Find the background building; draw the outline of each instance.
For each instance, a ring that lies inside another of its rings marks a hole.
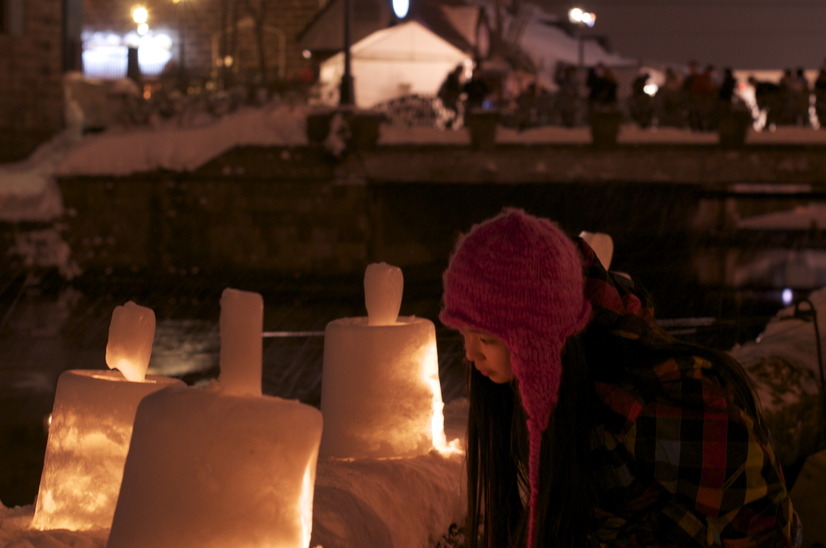
[[[0,0],[0,102],[0,163],[24,158],[40,143],[48,139],[63,127],[63,102],[62,77],[65,71],[79,69],[79,30],[80,0],[67,0],[60,2],[53,0]]]

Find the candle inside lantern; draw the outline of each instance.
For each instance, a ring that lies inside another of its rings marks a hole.
[[[398,316],[402,277],[399,268],[383,265],[370,265],[365,280],[366,303],[379,303],[378,309],[370,306],[369,310],[381,310],[379,323],[365,317],[343,318],[329,322],[325,330],[322,382],[321,409],[325,419],[320,451],[323,457],[360,458],[405,457],[423,454],[434,448],[445,449],[443,410],[434,324],[423,318]]]
[[[109,336],[106,351],[106,363],[110,369],[117,369],[130,381],[140,382],[144,380],[148,367],[151,355],[156,326],[155,314],[151,309],[138,305],[131,300],[122,306],[118,306],[114,309],[109,329]]]
[[[228,288],[223,291],[221,299],[220,330],[220,383],[222,388],[227,394],[261,396],[262,370],[263,297],[257,293]]]
[[[403,292],[403,274],[400,268],[382,262],[370,264],[366,269],[364,279],[365,302],[368,318],[368,325],[390,325],[396,322],[399,314]]]

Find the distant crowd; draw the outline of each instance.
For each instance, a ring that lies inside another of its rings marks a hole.
[[[481,107],[496,108],[501,114],[503,124],[520,129],[549,125],[572,127],[583,125],[597,112],[606,111],[618,112],[641,127],[672,127],[689,129],[693,131],[716,131],[722,118],[735,113],[742,118],[749,117],[763,129],[787,126],[826,128],[826,60],[813,81],[808,81],[802,68],[786,69],[779,81],[764,81],[751,77],[745,82],[738,81],[731,68],[718,69],[713,63],[701,67],[697,61],[690,61],[684,71],[668,67],[660,84],[655,86],[651,74],[643,72],[637,75],[630,84],[629,94],[620,94],[620,83],[613,69],[601,63],[588,68],[584,77],[575,65],[560,63],[555,71],[554,90],[547,89],[536,81],[529,81],[510,97],[503,97],[501,84],[477,72],[463,82],[461,65],[448,75],[437,94],[447,114],[446,127],[462,126],[464,114]]]

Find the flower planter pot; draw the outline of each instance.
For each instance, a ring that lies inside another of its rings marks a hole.
[[[596,111],[590,114],[589,118],[592,140],[592,144],[599,146],[611,146],[616,145],[622,119],[622,113],[615,110],[608,110],[604,111]]]
[[[719,145],[729,147],[744,146],[749,127],[752,125],[753,121],[751,114],[746,111],[734,111],[728,113],[721,117],[718,128]]]
[[[380,135],[380,125],[384,122],[386,118],[384,114],[367,111],[351,112],[344,115],[345,121],[349,124],[351,133],[349,146],[356,150],[363,150],[375,148],[378,142]]]
[[[331,120],[334,114],[334,111],[321,111],[309,113],[306,120],[306,132],[309,143],[318,144],[323,142],[329,133]]]
[[[472,149],[489,149],[495,147],[496,135],[496,131],[499,120],[499,112],[494,110],[474,110],[465,115],[465,123],[470,133],[470,140]]]

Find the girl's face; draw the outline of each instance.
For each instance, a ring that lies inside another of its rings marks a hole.
[[[463,329],[459,331],[464,338],[465,354],[468,361],[472,362],[475,368],[483,375],[487,377],[494,383],[501,384],[510,382],[513,378],[510,362],[510,353],[503,341],[490,334],[474,330]]]

